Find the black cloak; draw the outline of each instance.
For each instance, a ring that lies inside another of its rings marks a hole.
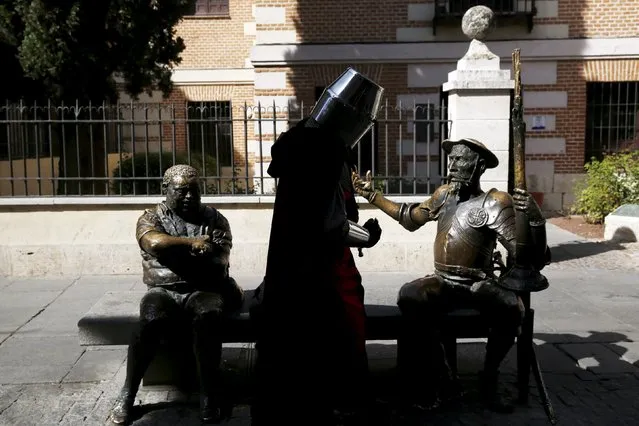
[[[337,313],[338,294],[333,283],[336,279],[332,265],[344,252],[344,225],[347,218],[340,181],[348,158],[348,150],[340,139],[320,128],[306,127],[304,120],[278,137],[271,151],[272,162],[268,169],[269,175],[278,179],[269,244],[265,278],[259,290],[260,307],[251,313],[258,329],[257,358],[258,402],[253,406],[261,409],[276,410],[288,417],[293,409],[306,416],[315,411],[312,407],[325,407],[328,395],[325,389],[333,369],[336,327],[340,327],[340,319]],[[284,424],[280,417],[277,424]]]

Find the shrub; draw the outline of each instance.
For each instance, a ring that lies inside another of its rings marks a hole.
[[[180,153],[175,155],[175,163],[173,161],[173,154],[169,152],[161,153],[137,153],[121,161],[113,171],[114,178],[126,178],[121,180],[117,179],[112,182],[111,188],[114,193],[119,193],[122,195],[160,195],[162,178],[165,171],[174,164],[189,164],[187,153]],[[203,165],[206,164],[206,175],[217,175],[217,163],[214,157],[208,155],[204,157],[200,154],[191,154],[191,160],[190,164],[197,169],[202,175],[204,169]],[[214,192],[209,189],[215,187],[215,185],[207,185],[207,193]],[[135,165],[135,179],[133,179],[133,168]]]
[[[633,152],[619,153],[607,155],[600,161],[593,158],[590,162],[585,165],[586,179],[575,187],[576,200],[573,206],[573,213],[582,214],[588,223],[602,223],[607,215],[623,204],[639,203],[639,152]]]

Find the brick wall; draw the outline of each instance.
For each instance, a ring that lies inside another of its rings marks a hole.
[[[210,17],[188,16],[178,25],[176,33],[185,40],[186,48],[182,55],[183,60],[179,66],[183,68],[243,68],[251,47],[255,38],[252,33],[245,34],[245,23],[253,22],[252,11],[253,0],[234,0],[229,2],[230,10],[230,17]]]
[[[309,43],[322,42],[330,43],[337,42],[347,43],[379,41],[384,42],[390,42],[395,40],[395,31],[398,26],[406,25],[407,19],[407,0],[370,1],[364,0],[353,0],[346,2],[331,0],[300,1],[296,0],[255,0],[256,7],[286,7],[286,22],[281,24],[257,24],[257,31],[266,30],[270,31],[293,30],[297,31],[297,42]],[[426,3],[422,0],[413,3]]]
[[[527,137],[546,138],[565,138],[565,154],[540,154],[528,155],[526,159],[537,160],[555,160],[555,173],[578,173],[583,171],[585,126],[586,106],[586,90],[583,72],[583,62],[575,61],[559,61],[557,65],[557,81],[556,85],[531,86],[529,90],[540,91],[566,91],[568,102],[566,108],[525,108],[526,115],[555,115],[555,131],[534,131],[528,128]],[[528,88],[524,86],[524,98]]]
[[[528,155],[527,159],[538,160],[553,160],[555,165],[555,173],[582,173],[585,159],[586,116],[587,109],[586,94],[586,84],[590,81],[606,81],[611,82],[639,80],[639,60],[590,60],[586,61],[559,61],[557,65],[557,81],[556,85],[536,86],[531,86],[529,90],[554,92],[559,91],[567,91],[567,108],[526,108],[525,113],[529,115],[554,115],[556,122],[554,131],[538,131],[528,130],[527,137],[565,138],[565,154],[540,154]]]
[[[639,35],[639,0],[559,0],[559,12],[560,18],[568,21],[570,25],[570,38],[611,37],[629,37]]]

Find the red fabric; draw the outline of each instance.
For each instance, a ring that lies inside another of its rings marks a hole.
[[[363,299],[363,289],[361,285],[361,277],[355,265],[352,253],[349,247],[345,247],[343,256],[337,264],[336,269],[338,291],[342,302],[346,316],[346,328],[350,330],[355,340],[355,346],[357,351],[365,351],[365,328],[366,318]]]
[[[361,277],[354,260],[351,248],[344,246],[343,255],[335,264],[335,270],[337,289],[344,307],[345,317],[345,328],[351,332],[354,339],[355,348],[359,352],[364,352],[366,343],[365,334],[366,316],[364,306],[364,292],[361,282]],[[344,190],[344,197],[347,202],[353,198],[353,194]]]

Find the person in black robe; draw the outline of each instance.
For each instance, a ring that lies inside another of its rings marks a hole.
[[[383,92],[382,88],[350,67],[327,88],[310,115],[279,137],[271,151],[272,161],[267,173],[278,180],[264,281],[257,291],[259,302],[250,313],[258,328],[256,374],[256,393],[252,408],[253,425],[329,425],[334,423],[333,410],[339,407],[361,408],[366,402],[368,364],[365,350],[363,288],[350,248],[369,248],[379,241],[381,229],[374,218],[359,226],[348,160],[349,151],[373,125]]]

